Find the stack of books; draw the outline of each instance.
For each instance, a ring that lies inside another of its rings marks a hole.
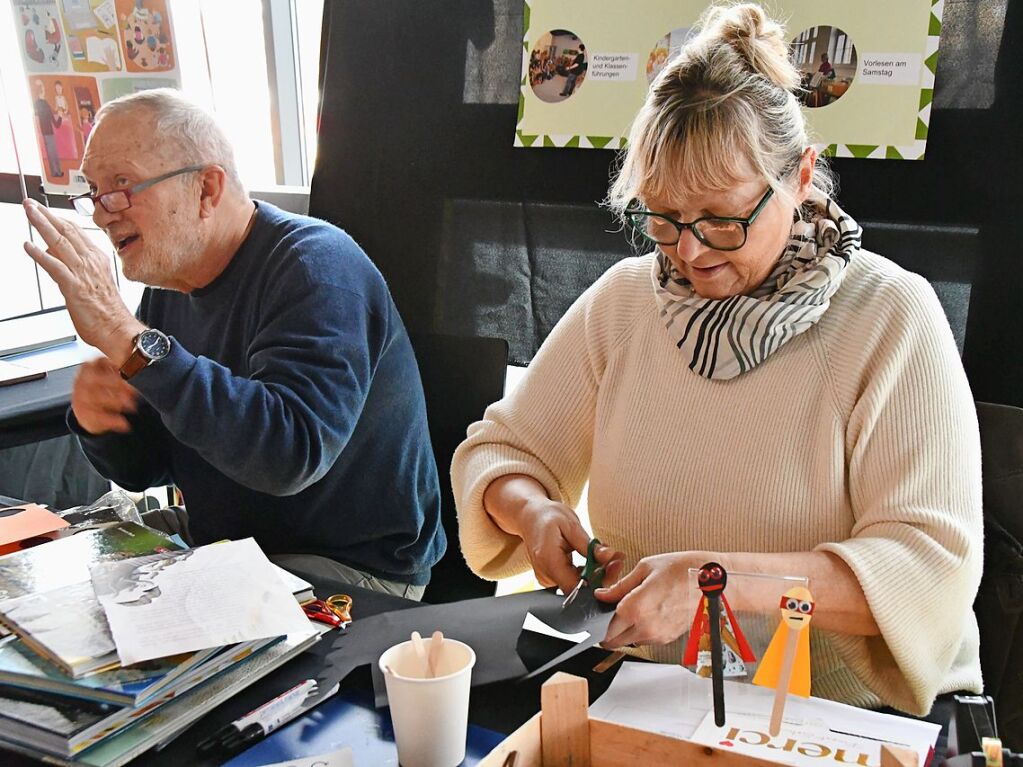
[[[0,746],[52,762],[115,767],[176,734],[205,712],[314,644],[323,631],[312,624],[302,633],[244,641],[122,667],[111,634],[90,579],[90,566],[103,562],[187,549],[181,541],[132,522],[116,526],[84,532],[0,557],[0,621],[14,633],[0,639]],[[299,599],[311,594],[311,584],[279,570],[288,589]]]

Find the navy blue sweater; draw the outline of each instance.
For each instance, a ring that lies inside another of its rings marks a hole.
[[[253,536],[267,553],[316,553],[389,579],[422,586],[445,549],[437,471],[430,443],[421,380],[409,339],[382,276],[350,237],[324,221],[293,215],[260,201],[251,231],[225,270],[209,285],[191,293],[146,289],[138,318],[173,337],[171,354],[131,379],[143,398],[129,434],[85,435],[69,411],[69,422],[97,470],[121,486],[135,490],[172,483],[182,489],[196,543]]]

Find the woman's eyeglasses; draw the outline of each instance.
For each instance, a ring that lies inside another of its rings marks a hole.
[[[746,241],[749,228],[766,206],[773,194],[773,189],[769,187],[760,201],[748,217],[722,217],[714,216],[702,217],[690,222],[680,222],[666,215],[646,210],[638,204],[628,207],[624,212],[630,223],[640,235],[653,244],[667,247],[676,246],[684,230],[690,229],[698,241],[713,249],[723,251],[733,251],[742,248]]]

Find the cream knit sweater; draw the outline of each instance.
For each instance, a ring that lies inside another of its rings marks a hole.
[[[482,507],[483,492],[496,477],[517,472],[536,478],[552,498],[575,507],[587,480],[589,512],[595,536],[625,553],[628,569],[645,555],[686,550],[766,552],[812,550],[833,552],[849,564],[862,586],[882,635],[868,638],[813,631],[813,695],[867,707],[890,705],[914,714],[927,713],[936,694],[958,689],[981,691],[978,628],[971,608],[983,569],[979,431],[971,393],[943,310],[928,282],[877,255],[860,250],[822,320],[751,371],[730,380],[707,380],[690,371],[662,325],[653,293],[653,256],[626,259],[614,266],[577,300],[547,339],[513,394],[490,406],[455,453],[451,469],[463,553],[472,570],[494,580],[529,568],[520,540],[499,530]],[[649,658],[679,663],[681,644],[643,648]],[[769,633],[777,623],[776,611],[763,628],[742,628]]]

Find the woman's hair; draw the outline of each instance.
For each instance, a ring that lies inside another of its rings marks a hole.
[[[115,99],[101,106],[96,115],[96,124],[107,117],[140,113],[152,116],[162,147],[186,164],[219,165],[224,169],[229,185],[238,192],[245,192],[236,168],[232,146],[221,128],[211,114],[172,88],[159,88],[138,92]]]
[[[800,75],[790,60],[783,27],[766,15],[757,4],[746,3],[711,6],[701,17],[698,34],[688,42],[655,79],[631,129],[628,143],[607,199],[608,206],[620,216],[631,200],[651,198],[676,199],[702,192],[727,190],[747,179],[751,169],[783,199],[792,202],[794,187],[790,177],[810,143],[804,117],[793,91],[800,87]],[[824,163],[818,161],[813,186],[827,196],[834,192],[834,179]]]

